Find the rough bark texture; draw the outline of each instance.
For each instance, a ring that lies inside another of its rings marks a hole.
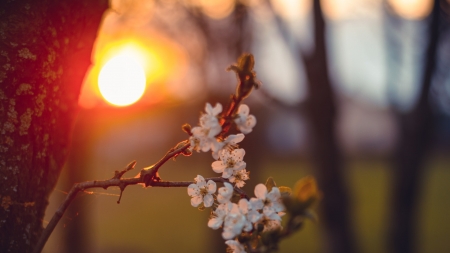
[[[415,235],[417,220],[417,206],[421,183],[422,174],[425,161],[429,152],[434,124],[429,98],[433,75],[435,73],[437,61],[437,51],[439,39],[439,31],[440,9],[439,4],[440,0],[434,0],[434,5],[431,13],[428,34],[429,39],[425,57],[424,68],[421,91],[419,98],[414,108],[409,112],[405,114],[399,114],[399,128],[400,136],[394,161],[394,169],[392,207],[392,213],[390,223],[390,230],[388,234],[388,242],[389,252],[396,253],[408,253],[417,251],[414,243],[416,240]]]
[[[309,97],[307,103],[307,113],[311,128],[313,153],[318,182],[324,194],[322,202],[323,207],[321,217],[322,222],[325,228],[326,240],[326,252],[341,253],[350,253],[355,252],[352,227],[349,212],[349,203],[348,192],[346,188],[342,163],[342,155],[338,147],[335,129],[336,111],[336,104],[331,85],[328,69],[328,64],[325,35],[326,33],[326,26],[319,0],[314,0],[313,6],[315,49],[310,55],[302,56],[304,63],[308,81]]]
[[[49,0],[37,1],[9,1],[0,2],[0,186],[0,198],[2,204],[0,208],[0,252],[31,252],[42,231],[44,214],[48,201],[48,197],[54,187],[66,157],[68,149],[70,132],[77,110],[77,102],[82,81],[89,65],[92,48],[102,16],[108,5],[107,0],[53,1]]]

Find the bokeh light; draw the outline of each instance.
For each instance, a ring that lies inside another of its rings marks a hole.
[[[406,19],[422,19],[429,15],[432,5],[432,1],[430,0],[388,0],[389,3],[397,14]]]
[[[109,103],[118,106],[126,106],[134,103],[142,97],[146,87],[146,79],[144,70],[142,66],[135,57],[130,53],[124,52],[109,60],[102,68],[99,74],[98,81],[99,88],[102,95]]]

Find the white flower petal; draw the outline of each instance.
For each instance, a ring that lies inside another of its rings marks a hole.
[[[200,193],[199,187],[195,184],[190,184],[187,189],[188,193],[188,195],[192,197],[195,196],[199,195]]]
[[[247,199],[244,198],[239,200],[238,205],[240,210],[243,214],[247,214],[249,210],[250,208],[251,210],[251,205]]]
[[[211,194],[215,193],[217,188],[215,187],[217,187],[215,182],[211,180],[210,179],[207,183],[207,185],[206,185],[208,193]]]
[[[236,162],[242,161],[245,154],[245,150],[243,149],[236,149],[232,151],[232,156]]]
[[[206,103],[205,108],[205,113],[206,111],[209,115],[210,111],[212,114],[213,109],[210,103]]]
[[[196,183],[198,186],[199,187],[204,187],[206,184],[204,177],[200,175],[196,175],[198,176],[195,179]]]
[[[216,116],[220,113],[222,112],[222,105],[220,103],[216,103],[216,106],[212,109],[212,113],[215,117]]]
[[[211,207],[213,205],[214,201],[214,199],[212,195],[210,194],[206,194],[208,195],[205,195],[203,199],[204,205],[206,207]]]
[[[266,199],[267,191],[267,189],[265,185],[263,184],[259,184],[255,186],[255,188],[254,192],[255,196],[259,199],[264,200]]]
[[[233,169],[231,168],[225,168],[222,174],[223,179],[224,178],[228,178],[233,175]]]
[[[224,229],[223,234],[222,232],[222,237],[226,240],[232,239],[235,236],[232,230],[230,229]]]
[[[216,217],[215,218],[211,218],[208,222],[208,227],[209,227],[216,230],[217,229],[223,224],[223,220]]]
[[[211,166],[212,166],[213,171],[217,173],[222,173],[226,167],[226,165],[221,161],[214,161]]]
[[[248,106],[244,104],[241,104],[238,109],[238,114],[246,116],[248,115],[250,110]]]
[[[203,197],[201,196],[193,196],[191,199],[191,205],[194,207],[196,207],[203,202]]]
[[[250,200],[252,208],[256,210],[260,210],[263,209],[264,205],[263,201],[261,200],[263,199],[255,198],[251,198]]]
[[[248,212],[247,216],[250,222],[255,223],[257,222],[263,217],[262,214],[255,210],[252,210]]]
[[[230,135],[226,138],[224,142],[232,144],[236,144],[242,141],[245,137],[245,135],[241,133],[234,135]]]
[[[241,162],[236,163],[234,170],[236,171],[240,171],[246,168],[246,163],[243,161],[239,161]]]
[[[281,195],[278,187],[272,187],[272,190],[265,196],[269,199],[273,202],[274,202],[278,201],[281,197]]]

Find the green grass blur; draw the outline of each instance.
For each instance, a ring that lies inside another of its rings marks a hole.
[[[216,252],[214,242],[221,242],[215,238],[218,234],[209,229],[206,225],[209,214],[208,210],[201,212],[191,206],[185,188],[152,188],[144,189],[139,186],[126,188],[120,204],[116,204],[117,196],[102,195],[104,193],[119,194],[119,189],[95,189],[95,194],[83,194],[78,198],[89,198],[89,204],[79,213],[87,213],[92,216],[88,229],[94,242],[93,252]],[[353,220],[360,249],[364,253],[374,253],[385,252],[384,243],[386,234],[390,192],[391,187],[390,168],[388,161],[380,159],[348,159],[346,166],[347,183],[351,194]],[[447,239],[450,232],[450,221],[447,217],[450,206],[450,183],[449,158],[435,157],[429,163],[423,177],[423,190],[420,197],[420,202],[418,222],[419,236],[417,242],[418,251],[431,253],[450,252],[450,243]],[[297,179],[309,174],[314,174],[307,162],[288,159],[272,159],[262,162],[262,172],[253,171],[246,190],[251,194],[253,186],[272,175],[278,185],[293,186]],[[168,180],[191,180],[198,174],[214,177],[214,172],[209,168],[210,154],[195,154],[188,158],[181,157],[175,162],[168,162],[162,170],[162,176]],[[322,252],[323,246],[320,219],[317,223],[307,222],[301,231],[281,243],[279,252],[284,253],[296,252],[311,253]],[[73,222],[77,222],[76,216],[62,220],[43,252],[60,252],[62,242],[58,234]],[[52,197],[49,212],[54,211],[57,203],[61,202],[62,193],[56,190]],[[102,165],[108,169],[119,163],[112,158]],[[112,172],[94,173],[96,179],[107,178]],[[49,213],[45,219],[50,219]]]

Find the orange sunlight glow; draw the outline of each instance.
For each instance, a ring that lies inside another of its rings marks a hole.
[[[98,77],[98,84],[100,92],[107,102],[117,106],[125,106],[133,104],[142,97],[146,87],[146,78],[144,70],[133,52],[128,51],[124,51],[109,60],[102,68]]]
[[[175,77],[183,77],[187,61],[184,51],[176,44],[170,40],[155,33],[149,33],[145,36],[141,36],[124,32],[113,36],[109,34],[100,32],[92,57],[94,63],[89,70],[86,75],[78,102],[81,108],[89,109],[104,105],[123,106],[135,102],[144,105],[151,105],[159,102],[170,96],[171,92],[168,88],[168,83]],[[143,94],[137,95],[136,100],[132,102],[131,95],[125,95],[126,93],[132,91],[137,93],[141,90]],[[125,96],[131,100],[128,102],[111,100],[110,97],[118,96],[125,100]],[[109,92],[114,94],[107,94],[106,90],[107,84],[116,88]],[[125,91],[116,90],[120,85],[124,85]],[[137,85],[135,82],[144,84]],[[177,72],[177,76],[172,74]]]

